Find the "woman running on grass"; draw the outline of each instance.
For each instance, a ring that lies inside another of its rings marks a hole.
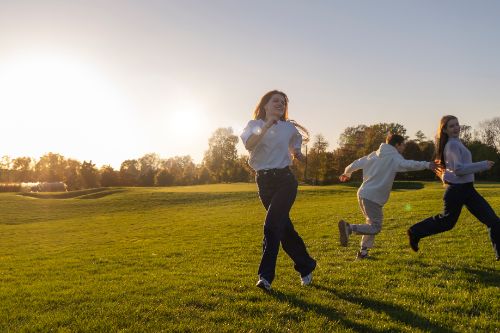
[[[298,128],[307,136],[307,130],[295,122],[288,119],[288,97],[282,92],[274,90],[267,93],[262,97],[254,112],[254,120],[249,121],[240,137],[250,154],[249,165],[255,170],[259,196],[267,212],[264,224],[263,252],[258,272],[259,279],[256,286],[266,291],[270,291],[275,275],[276,263],[280,244],[293,261],[295,270],[300,273],[302,286],[312,283],[312,273],[316,266],[316,262],[308,253],[302,239],[295,230],[289,216],[290,211],[296,197],[298,184],[296,179],[289,167],[292,163],[292,156],[301,161],[305,159],[301,152],[302,136],[299,132]]]
[[[418,243],[422,238],[450,230],[455,226],[464,205],[477,219],[488,227],[490,237],[497,260],[500,260],[500,219],[486,200],[474,189],[474,173],[491,169],[494,164],[493,161],[472,162],[471,152],[465,147],[459,138],[460,130],[459,120],[454,116],[448,115],[441,118],[436,139],[436,151],[437,163],[440,167],[437,173],[446,185],[444,196],[444,209],[443,213],[430,217],[410,227],[407,232],[410,246],[416,253],[419,249]]]

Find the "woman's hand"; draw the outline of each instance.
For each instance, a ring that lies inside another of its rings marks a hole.
[[[264,136],[265,134],[269,129],[271,127],[275,124],[276,124],[279,118],[278,118],[274,116],[270,116],[265,122],[261,129],[260,127],[257,133],[250,136],[247,141],[245,148],[250,151],[253,150],[260,141]]]
[[[277,117],[279,116],[269,116],[264,125],[265,129],[268,129],[274,125],[277,124],[279,118]]]
[[[339,176],[340,183],[341,182],[346,182],[350,180],[350,176],[346,175],[347,174],[343,174]]]
[[[492,168],[494,166],[495,162],[488,160],[487,162],[488,166],[488,170]]]

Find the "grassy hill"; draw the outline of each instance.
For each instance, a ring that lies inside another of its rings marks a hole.
[[[455,230],[422,240],[419,254],[409,251],[404,231],[413,223],[441,211],[443,188],[437,183],[398,185],[384,211],[384,226],[369,260],[353,261],[361,237],[353,236],[348,248],[339,247],[336,223],[341,218],[358,223],[363,220],[356,201],[356,188],[351,186],[301,187],[291,215],[296,228],[304,239],[312,256],[319,260],[312,287],[302,287],[289,259],[281,250],[272,294],[266,294],[254,287],[261,251],[262,225],[265,212],[258,198],[254,184],[215,185],[167,188],[135,188],[103,189],[71,195],[41,194],[34,198],[10,193],[0,194],[0,332],[36,331],[149,332],[169,331],[324,332],[491,332],[500,331],[500,263],[495,261],[486,230],[465,208]],[[500,215],[500,184],[481,184],[476,186]]]

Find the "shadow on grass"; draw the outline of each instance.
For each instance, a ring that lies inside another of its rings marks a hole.
[[[452,333],[455,331],[432,322],[428,319],[397,305],[382,301],[351,294],[342,293],[330,288],[320,285],[313,285],[313,288],[329,292],[339,298],[366,308],[379,313],[384,313],[393,319],[394,321],[406,324],[414,328],[417,328],[427,332]],[[376,331],[373,328],[369,328],[372,332]],[[364,332],[366,330],[360,330]]]
[[[500,272],[492,269],[478,269],[465,267],[457,268],[464,272],[468,275],[467,280],[471,283],[479,283],[486,287],[487,286],[496,287],[500,287]]]
[[[422,189],[425,187],[424,183],[416,181],[394,181],[392,188],[394,190],[402,189],[415,190]],[[361,186],[361,182],[359,181],[351,181],[349,182],[340,184],[341,186],[357,188]]]
[[[343,315],[337,312],[336,308],[328,307],[323,305],[307,302],[299,298],[292,294],[286,294],[282,292],[274,290],[269,294],[273,297],[279,301],[299,308],[304,311],[312,311],[319,315],[327,318],[331,321],[338,322],[346,328],[350,328],[358,332],[376,333],[381,331],[372,328],[372,327],[354,322],[348,319]]]
[[[103,191],[99,192],[85,195],[83,195],[75,198],[80,199],[98,199],[112,194],[119,193],[126,191],[125,189],[113,189],[115,190]]]
[[[34,192],[20,193],[17,195],[23,196],[30,197],[38,199],[75,199],[73,198],[82,199],[96,199],[104,197],[108,195],[125,191],[125,189],[117,188],[112,189],[103,187],[104,188],[97,188],[64,192]]]
[[[422,275],[426,272],[431,275],[434,274],[433,270],[447,271],[451,274],[459,273],[461,272],[466,274],[466,279],[471,283],[478,283],[486,287],[490,286],[495,287],[500,287],[500,272],[494,269],[488,268],[474,268],[466,266],[436,265],[433,265],[419,261],[411,260],[405,262],[409,265],[423,269],[424,270],[418,274]]]
[[[395,181],[393,184],[392,188],[393,190],[402,189],[408,189],[415,190],[422,189],[424,188],[424,184],[420,182],[414,181]]]

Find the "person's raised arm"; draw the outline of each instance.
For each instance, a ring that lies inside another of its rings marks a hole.
[[[252,151],[258,144],[262,139],[266,133],[273,125],[277,123],[277,121],[276,117],[270,117],[258,131],[253,132],[253,133],[247,140],[245,144],[245,148],[250,151]]]

